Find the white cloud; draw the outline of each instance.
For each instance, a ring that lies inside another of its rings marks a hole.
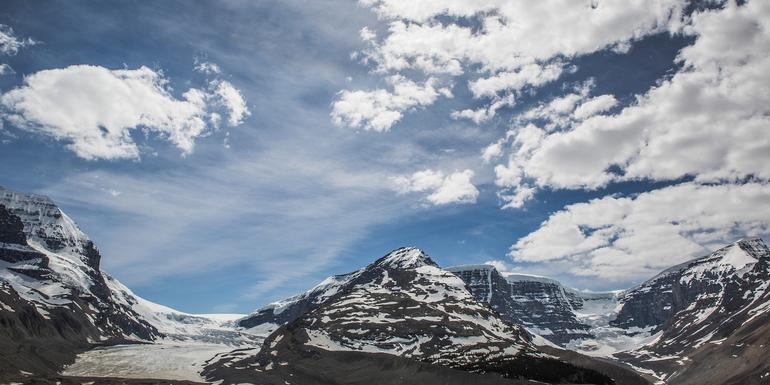
[[[496,97],[491,104],[474,110],[472,109],[467,109],[460,111],[454,111],[450,114],[453,119],[469,119],[478,124],[482,123],[494,117],[499,109],[505,107],[511,107],[515,105],[515,99],[513,94],[509,94],[503,97]]]
[[[459,76],[465,74],[467,68],[474,68],[467,87],[476,98],[492,98],[490,105],[477,109],[463,109],[452,113],[453,118],[468,118],[479,124],[494,116],[500,105],[501,95],[516,95],[528,88],[538,87],[558,79],[566,68],[572,70],[562,60],[610,48],[628,49],[629,43],[656,32],[678,30],[685,0],[661,0],[653,2],[642,0],[599,2],[590,4],[567,0],[538,3],[520,0],[486,0],[420,1],[418,5],[409,0],[358,0],[361,5],[372,8],[389,23],[384,37],[380,39],[365,26],[359,33],[368,48],[353,54],[352,58],[363,58],[363,63],[374,65],[375,73],[391,76],[417,70],[424,73],[428,83],[437,75]],[[435,103],[435,97],[403,104],[393,102],[393,93],[380,89],[371,91],[343,91],[333,108],[332,116],[334,123],[384,132],[401,119],[403,112],[415,106],[423,107]],[[471,18],[479,23],[475,27],[457,18]]]
[[[497,193],[504,203],[502,208],[520,208],[524,206],[524,204],[534,196],[537,190],[536,188],[530,186],[524,185],[517,185],[516,188],[508,192],[504,191]]]
[[[547,65],[531,64],[524,65],[515,71],[507,71],[498,73],[490,77],[477,79],[469,83],[469,89],[476,98],[487,97],[492,97],[496,95],[500,92],[510,90],[515,91],[519,91],[528,86],[541,86],[557,79],[561,74],[563,70],[561,63]]]
[[[600,95],[585,102],[576,108],[573,117],[578,120],[583,120],[600,113],[606,112],[617,105],[617,101],[613,95]]]
[[[213,94],[216,95],[215,101],[229,112],[228,117],[228,124],[231,126],[236,126],[241,124],[245,118],[249,116],[250,112],[247,107],[245,99],[239,90],[237,89],[229,82],[220,80],[212,82],[213,90]]]
[[[503,139],[489,145],[482,150],[482,154],[481,156],[485,163],[488,163],[495,159],[499,157],[504,153],[502,147],[504,143]]]
[[[0,63],[0,75],[10,75],[15,74],[15,72],[10,65],[9,65],[5,63]]]
[[[601,114],[617,104],[613,97],[605,94],[581,104],[568,119],[556,122],[570,122],[561,130],[554,130],[547,123],[540,139],[533,149],[523,152],[514,147],[506,163],[497,168],[519,177],[501,185],[512,188],[524,179],[539,187],[560,188],[598,188],[617,181],[645,179],[672,180],[692,174],[699,182],[714,182],[739,179],[750,176],[764,180],[770,179],[770,139],[766,129],[770,124],[770,67],[770,6],[761,1],[752,1],[740,7],[731,2],[722,8],[695,12],[684,31],[696,38],[693,44],[681,50],[677,60],[683,65],[681,70],[637,98],[636,102],[611,115]]]
[[[416,172],[410,176],[400,176],[391,178],[396,190],[401,194],[413,192],[430,192],[425,198],[429,203],[436,205],[440,205],[460,203],[475,203],[479,193],[478,189],[474,186],[471,180],[474,175],[472,170],[457,171],[445,177],[442,171],[426,170]]]
[[[537,106],[532,108],[517,116],[515,120],[517,124],[521,125],[538,120],[542,121],[547,131],[553,131],[558,128],[562,128],[574,122],[575,118],[574,113],[579,103],[583,102],[588,96],[594,85],[593,80],[589,80],[573,88],[572,92],[552,99],[547,103],[541,103]]]
[[[434,1],[422,1],[418,4],[407,0],[361,0],[361,4],[374,8],[384,18],[391,21],[389,34],[370,56],[377,61],[381,69],[398,70],[406,68],[417,68],[429,72],[458,73],[458,67],[452,63],[458,60],[481,65],[488,72],[511,71],[533,63],[547,61],[558,56],[568,57],[592,52],[636,40],[648,34],[677,28],[684,2],[675,0],[666,0],[651,2],[642,0],[597,2],[592,5],[569,0],[533,3],[529,1],[505,0],[478,1],[474,0]],[[451,21],[443,23],[437,19],[441,16],[478,18],[482,26],[478,30]]]
[[[646,278],[664,268],[703,254],[719,246],[745,236],[768,236],[770,232],[770,185],[760,183],[712,185],[687,183],[643,193],[635,197],[606,197],[568,206],[552,215],[537,230],[522,238],[512,247],[511,254],[515,261],[556,265],[574,275],[599,277],[619,281]]]
[[[67,147],[84,159],[102,159],[139,158],[139,150],[132,137],[132,131],[153,132],[177,146],[185,155],[193,151],[195,139],[210,130],[212,115],[217,110],[223,108],[228,112],[228,122],[232,125],[238,125],[248,113],[241,94],[226,82],[212,83],[213,90],[188,89],[179,99],[171,94],[167,79],[161,73],[148,68],[112,70],[103,67],[86,65],[75,65],[64,68],[39,71],[26,77],[23,85],[0,96],[0,103],[5,111],[4,118],[21,128],[52,137],[67,142]]]
[[[604,95],[588,98],[592,84],[587,84],[571,93],[534,108],[517,117],[515,124],[527,126],[512,129],[500,141],[505,144],[513,137],[510,147],[501,146],[501,152],[508,153],[507,161],[495,166],[496,182],[501,188],[500,196],[518,196],[518,189],[541,188],[599,188],[618,181],[646,179],[653,180],[672,180],[693,175],[698,182],[721,182],[751,177],[767,181],[770,177],[770,140],[765,128],[770,124],[770,77],[765,69],[770,66],[770,6],[754,1],[741,6],[729,2],[721,8],[696,12],[683,30],[695,38],[694,43],[682,49],[677,59],[683,65],[681,70],[652,88],[630,105],[613,114],[607,114],[618,104],[613,95]]]
[[[20,38],[17,36],[12,28],[6,25],[0,24],[0,53],[7,55],[13,55],[17,54],[19,50],[25,47],[38,44],[38,42],[30,38]]]
[[[404,111],[432,104],[439,96],[452,97],[450,88],[440,86],[437,78],[430,78],[421,84],[415,82],[402,76],[395,75],[387,78],[392,90],[378,89],[371,91],[356,90],[352,91],[347,90],[340,92],[339,97],[333,104],[331,115],[333,122],[338,125],[380,132],[387,131],[402,118]]]
[[[215,74],[220,74],[222,71],[218,64],[211,62],[199,60],[197,57],[194,64],[194,70],[197,72],[210,75]]]

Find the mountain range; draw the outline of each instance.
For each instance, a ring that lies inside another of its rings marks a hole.
[[[424,251],[413,247],[399,248],[353,272],[331,277],[304,293],[265,306],[248,315],[197,315],[184,313],[140,298],[100,268],[101,253],[79,227],[47,197],[0,188],[0,383],[194,383],[327,384],[514,384],[526,383],[619,384],[770,384],[770,361],[766,359],[770,335],[770,250],[760,238],[741,239],[712,253],[668,269],[632,289],[602,293],[579,291],[550,278],[501,272],[488,264],[440,268]]]

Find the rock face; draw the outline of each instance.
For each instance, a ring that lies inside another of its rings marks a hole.
[[[305,358],[314,357],[337,363],[337,368],[326,368],[328,378],[336,378],[351,368],[338,362],[340,356],[348,356],[375,366],[380,365],[384,354],[409,360],[397,362],[407,368],[422,365],[488,373],[493,372],[512,377],[522,376],[547,381],[611,383],[609,378],[591,370],[578,368],[542,354],[532,342],[527,332],[520,327],[506,321],[468,290],[465,282],[450,272],[440,268],[418,248],[403,248],[394,251],[364,268],[348,275],[336,282],[333,290],[324,289],[324,300],[307,301],[316,304],[313,308],[270,334],[259,352],[234,352],[209,366],[206,373],[213,380],[279,383],[295,375],[310,376],[304,365],[309,365]],[[299,383],[326,383],[320,378],[305,378]],[[378,380],[370,372],[368,382]],[[320,292],[317,287],[308,293]]]
[[[114,299],[107,278],[99,269],[100,255],[94,245],[62,211],[48,197],[18,193],[0,187],[0,326],[0,370],[11,372],[21,370],[37,373],[55,372],[62,364],[71,360],[75,352],[93,345],[153,340],[162,334],[128,306]]]
[[[756,336],[768,334],[767,322],[770,317],[770,251],[761,239],[754,238],[739,241],[705,256],[667,270],[625,294],[621,300],[622,307],[612,324],[632,330],[646,329],[659,334],[657,339],[637,350],[620,354],[621,358],[656,371],[670,384],[692,383],[691,376],[703,379],[703,371],[695,371],[688,362],[698,357],[701,362],[708,356],[712,366],[718,367],[740,356],[742,361],[740,367],[733,368],[732,376],[739,379],[738,383],[763,383],[759,377],[770,371],[770,362],[757,358],[768,353],[767,341],[759,342]],[[724,374],[717,373],[722,379]]]
[[[591,338],[590,327],[577,319],[575,311],[583,307],[583,298],[576,292],[563,286],[557,281],[542,277],[522,275],[510,275],[504,278],[492,265],[466,265],[446,268],[453,273],[464,281],[477,300],[487,303],[505,319],[510,322],[521,325],[557,344],[564,345],[572,340]]]

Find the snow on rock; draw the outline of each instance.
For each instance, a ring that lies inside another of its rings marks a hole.
[[[621,308],[612,325],[628,330],[639,329],[654,333],[657,337],[639,348],[615,355],[637,366],[654,370],[664,378],[681,369],[678,363],[709,342],[721,341],[731,336],[734,331],[748,324],[757,317],[768,314],[767,302],[770,298],[770,251],[761,239],[753,238],[738,241],[705,256],[671,268],[626,293],[621,300]]]

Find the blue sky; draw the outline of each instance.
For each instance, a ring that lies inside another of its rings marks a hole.
[[[601,290],[627,287],[663,268],[744,236],[768,235],[768,193],[767,85],[754,70],[767,68],[767,7],[752,1],[740,7],[730,3],[695,11],[683,1],[661,1],[654,10],[640,2],[600,2],[598,7],[550,5],[520,8],[516,1],[456,2],[451,6],[422,5],[411,10],[398,0],[366,1],[162,2],[5,2],[0,15],[1,32],[19,44],[4,43],[0,61],[11,69],[1,76],[0,183],[12,189],[48,194],[70,214],[103,251],[103,268],[146,298],[189,312],[245,312],[308,288],[329,275],[351,271],[402,245],[420,246],[442,265],[493,262],[502,270],[553,276],[580,289]],[[470,114],[498,103],[501,107],[482,118]],[[553,109],[557,98],[568,105],[560,112]]]

